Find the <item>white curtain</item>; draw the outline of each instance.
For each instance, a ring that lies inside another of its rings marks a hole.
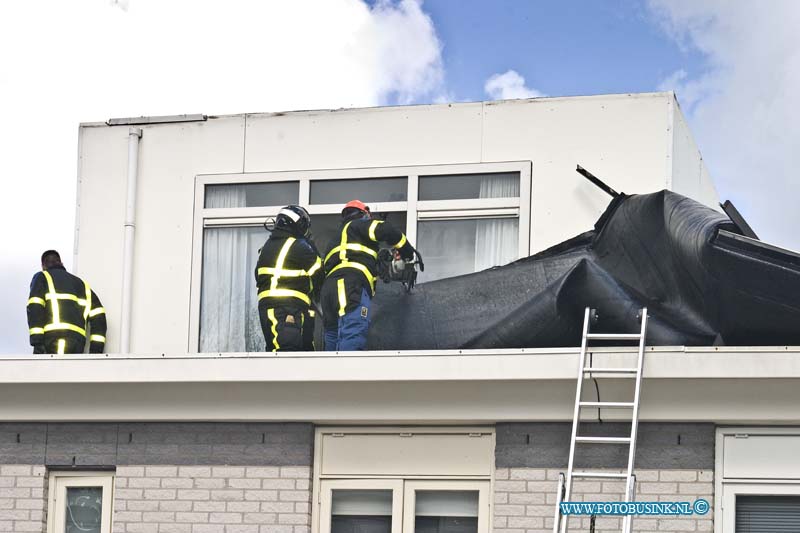
[[[265,344],[259,322],[254,272],[259,250],[268,237],[268,233],[261,227],[220,227],[204,229],[201,301],[200,352],[231,352],[264,351]],[[207,205],[218,208],[244,206],[245,186],[230,186],[215,189],[208,199]]]
[[[206,186],[204,202],[206,208],[226,208],[247,207],[247,185],[225,184],[227,185],[216,185]]]
[[[497,219],[483,219],[477,221],[475,237],[475,250],[474,271],[480,271],[490,267],[509,263],[517,258],[518,250],[518,218],[513,218]],[[507,174],[487,175],[481,179],[479,198],[520,197],[520,179],[518,174]]]

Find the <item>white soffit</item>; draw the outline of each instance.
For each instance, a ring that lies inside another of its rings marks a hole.
[[[436,352],[383,352],[279,354],[155,354],[124,355],[114,354],[54,356],[50,355],[0,356],[0,384],[67,383],[288,382],[368,382],[439,381],[513,381],[574,380],[577,374],[578,349],[445,350]],[[729,347],[719,348],[657,347],[646,350],[644,377],[652,379],[738,379],[800,378],[800,347]],[[593,350],[595,367],[627,366],[635,362],[635,349],[602,348]]]

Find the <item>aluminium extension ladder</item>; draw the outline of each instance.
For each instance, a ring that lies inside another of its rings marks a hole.
[[[647,324],[647,307],[640,311],[641,333],[624,334],[590,333],[589,328],[593,312],[587,307],[585,311],[577,380],[576,394],[567,473],[559,475],[559,483],[554,518],[553,533],[567,533],[569,515],[561,515],[560,505],[562,501],[570,501],[573,481],[578,478],[588,478],[601,479],[608,478],[625,480],[625,495],[624,502],[633,502],[635,495],[635,476],[633,472],[638,425],[638,416]],[[629,445],[627,473],[618,473],[586,470],[574,471],[574,461],[577,444]],[[582,436],[577,434],[583,408],[610,408],[631,410],[631,428],[629,437],[601,436]],[[587,374],[635,378],[634,398],[632,402],[613,402],[585,401],[581,399],[583,382]],[[591,367],[591,361],[587,362],[588,341],[638,341],[638,353],[636,368],[609,368]],[[624,515],[622,529],[623,533],[630,533],[632,525],[632,516]]]

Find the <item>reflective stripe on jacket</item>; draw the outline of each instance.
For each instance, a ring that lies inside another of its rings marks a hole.
[[[275,305],[285,302],[306,307],[311,306],[315,294],[319,291],[323,278],[322,263],[313,246],[305,239],[297,238],[282,230],[275,229],[260,252],[255,274],[259,300],[266,298],[276,299]]]
[[[75,333],[85,338],[89,329],[93,352],[102,351],[105,342],[106,328],[105,310],[98,297],[86,282],[68,272],[62,267],[54,267],[36,274],[32,281],[27,307],[30,341],[32,345],[43,344],[46,336],[53,338],[66,331]]]
[[[373,295],[375,291],[375,282],[377,274],[377,259],[379,247],[379,242],[385,242],[407,254],[412,249],[404,234],[386,222],[367,218],[361,218],[345,222],[342,226],[339,239],[330,246],[324,261],[326,276],[330,276],[344,269],[354,269],[362,273]]]

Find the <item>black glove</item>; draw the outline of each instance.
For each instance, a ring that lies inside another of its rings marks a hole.
[[[46,353],[44,344],[35,344],[37,345],[33,345],[33,354],[44,354]]]

